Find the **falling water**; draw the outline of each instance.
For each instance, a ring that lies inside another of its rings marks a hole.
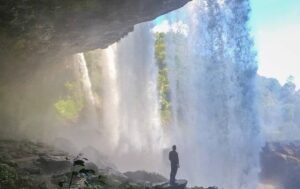
[[[116,45],[112,45],[103,51],[104,57],[104,61],[99,63],[103,65],[103,76],[105,83],[105,85],[103,97],[103,106],[104,110],[103,115],[104,126],[107,128],[104,128],[106,133],[109,137],[110,145],[109,149],[115,150],[118,146],[120,136],[119,135],[120,123],[118,114],[119,112],[119,97],[116,64]],[[113,154],[113,151],[109,152]]]
[[[103,114],[101,124],[101,138],[99,144],[104,152],[114,161],[121,170],[131,170],[142,169],[163,173],[167,176],[168,160],[164,150],[172,144],[177,144],[180,157],[181,166],[178,177],[188,178],[190,185],[215,185],[221,188],[230,189],[257,189],[259,166],[259,153],[261,145],[259,119],[256,108],[255,82],[256,68],[255,55],[252,50],[252,44],[247,26],[249,7],[249,0],[195,0],[183,9],[169,16],[169,22],[176,22],[185,23],[189,31],[180,32],[179,28],[168,31],[166,40],[168,73],[170,85],[172,120],[168,128],[163,128],[160,122],[159,104],[157,86],[157,67],[154,60],[154,42],[150,27],[147,23],[136,26],[133,32],[116,44],[102,51],[104,57],[101,62],[103,75],[101,82],[103,86],[102,103]]]
[[[180,170],[182,176],[188,178],[191,184],[206,185],[216,185],[221,188],[236,189],[252,189],[257,188],[259,167],[259,153],[261,145],[259,120],[255,104],[255,82],[256,68],[255,55],[252,50],[252,44],[247,26],[249,7],[249,2],[244,0],[218,1],[209,0],[194,1],[184,12],[190,16],[185,20],[190,30],[187,38],[178,32],[172,32],[167,35],[167,48],[171,97],[172,103],[173,118],[171,135],[173,143],[178,144],[181,155],[182,168]],[[175,15],[171,15],[168,21],[173,22],[181,19],[182,12]]]
[[[88,99],[89,103],[94,104],[95,100],[92,89],[92,84],[90,79],[89,72],[87,66],[87,64],[83,53],[79,53],[75,55],[78,63],[79,65],[79,69],[81,76],[81,80],[83,88],[85,95]]]
[[[89,72],[85,58],[83,53],[79,53],[75,55],[75,59],[78,64],[80,74],[81,82],[82,87],[85,98],[86,97],[85,102],[86,100],[86,110],[89,120],[88,118],[89,122],[88,125],[91,127],[97,127],[98,122],[98,118],[97,113],[95,107],[96,103],[92,88],[92,85],[90,77]]]
[[[157,70],[154,61],[153,37],[151,32],[150,24],[142,24],[134,28],[136,30],[118,43],[104,50],[105,60],[103,63],[103,82],[105,85],[103,99],[103,105],[104,113],[103,122],[106,134],[106,138],[109,144],[112,158],[121,170],[131,170],[142,169],[160,172],[162,168],[162,162],[161,152],[164,145],[163,131],[160,125],[156,82],[157,76]]]

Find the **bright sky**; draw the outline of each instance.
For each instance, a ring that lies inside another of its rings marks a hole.
[[[251,21],[252,34],[256,44],[258,55],[259,68],[258,73],[265,76],[275,78],[279,80],[282,85],[290,75],[294,76],[294,82],[296,83],[298,90],[300,87],[300,0],[250,0],[252,8]]]

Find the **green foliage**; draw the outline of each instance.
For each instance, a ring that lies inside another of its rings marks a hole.
[[[156,33],[155,38],[156,36],[155,43],[155,57],[157,61],[157,62],[159,65],[163,64],[166,58],[166,47],[164,39],[165,41],[165,34],[163,33]]]
[[[32,179],[25,175],[20,176],[14,167],[11,166],[7,164],[0,163],[0,188],[7,189],[31,189],[35,188]],[[6,161],[8,161],[7,159]]]
[[[166,57],[165,33],[158,33],[154,36],[156,37],[155,42],[155,57],[159,68],[158,77],[158,87],[160,102],[160,110],[161,120],[163,124],[163,125],[167,125],[170,122],[171,118],[171,113],[170,92],[168,75],[168,71],[167,66],[165,61]]]
[[[16,188],[16,186],[17,174],[15,169],[5,164],[0,164],[0,188],[12,188],[10,189]]]
[[[64,118],[68,120],[72,120],[77,119],[83,107],[83,100],[78,101],[75,99],[71,97],[66,98],[68,99],[64,99],[60,100],[54,104],[54,106],[57,112]]]
[[[64,98],[59,100],[55,103],[54,102],[54,107],[57,113],[64,119],[70,121],[72,121],[76,120],[79,116],[84,106],[84,99],[80,92],[79,88],[76,84],[76,83],[67,82],[65,85],[65,89],[67,90],[68,96]]]
[[[291,75],[287,80],[287,81],[282,87],[276,79],[261,77],[258,78],[259,80],[258,84],[259,94],[258,98],[261,103],[261,109],[263,113],[263,120],[265,127],[263,128],[265,131],[267,140],[293,140],[299,138],[300,125],[300,121],[299,117],[300,113],[300,90],[296,92],[296,86],[293,81],[293,77]]]

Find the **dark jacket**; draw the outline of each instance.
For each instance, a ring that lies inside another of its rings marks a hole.
[[[178,154],[177,152],[173,150],[174,151],[170,151],[169,154],[169,159],[171,163],[171,165],[175,165],[178,166],[179,165],[179,161]]]

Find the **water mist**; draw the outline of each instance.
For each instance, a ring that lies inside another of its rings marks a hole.
[[[252,189],[258,187],[259,160],[259,154],[261,146],[260,127],[259,118],[256,107],[255,80],[257,67],[247,24],[249,9],[249,1],[219,1],[205,0],[201,1],[194,1],[185,11],[189,19],[182,18],[189,28],[188,38],[179,32],[167,32],[167,48],[172,108],[173,121],[171,125],[171,137],[173,142],[178,144],[181,155],[182,168],[178,171],[185,177],[189,179],[189,183],[208,186],[215,185],[222,188],[239,189]],[[170,23],[180,21],[182,13],[168,16]]]
[[[249,2],[245,0],[196,0],[184,8],[165,17],[171,23],[178,22],[186,24],[184,33],[175,27],[167,31],[165,40],[171,107],[171,122],[166,126],[161,125],[158,84],[158,69],[154,56],[154,36],[151,30],[151,23],[146,23],[136,26],[134,31],[119,42],[103,50],[98,50],[98,63],[102,70],[102,76],[99,82],[103,89],[100,106],[103,111],[98,116],[99,124],[87,134],[88,144],[109,157],[121,171],[135,170],[140,169],[159,172],[168,177],[169,164],[166,152],[173,143],[177,145],[180,158],[180,168],[178,172],[178,177],[187,179],[190,185],[215,185],[221,188],[230,189],[253,189],[258,187],[259,159],[259,154],[262,143],[260,133],[260,124],[256,106],[255,79],[257,66],[252,42],[247,25],[249,10]],[[97,101],[92,95],[89,79],[85,79],[86,95],[93,101]],[[83,74],[82,78],[87,78],[88,74]]]
[[[158,97],[156,81],[157,79],[157,70],[154,58],[153,36],[150,30],[152,24],[146,23],[135,27],[135,31],[122,40],[118,43],[103,51],[106,61],[102,62],[104,76],[102,81],[104,86],[103,105],[104,112],[103,125],[107,143],[110,148],[109,152],[113,160],[121,170],[133,170],[142,169],[152,171],[161,172],[163,168],[162,159],[162,150],[165,146],[165,139],[163,135],[163,130],[160,124]]]

